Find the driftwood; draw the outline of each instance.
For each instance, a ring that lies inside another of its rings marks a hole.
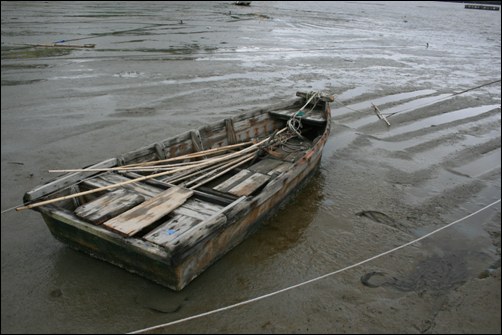
[[[383,115],[380,111],[377,106],[372,103],[371,103],[375,110],[375,112],[379,118],[384,120],[387,124],[389,126],[391,125],[387,119]]]

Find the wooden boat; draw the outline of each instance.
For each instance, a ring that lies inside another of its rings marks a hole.
[[[334,99],[319,92],[311,94],[297,92],[300,98],[241,114],[138,149],[79,170],[71,170],[52,181],[31,190],[24,195],[25,206],[17,209],[31,208],[40,212],[54,237],[70,246],[175,290],[180,290],[207,268],[252,233],[302,188],[306,185],[320,164],[322,152],[330,131],[330,114],[329,103]]]

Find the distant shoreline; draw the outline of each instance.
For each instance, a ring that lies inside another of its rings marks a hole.
[[[499,7],[502,3],[502,1],[439,1],[442,2],[449,2],[460,3],[464,3],[469,4],[467,3],[480,4],[497,5],[499,5]]]

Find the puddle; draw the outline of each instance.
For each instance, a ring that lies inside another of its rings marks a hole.
[[[351,143],[358,137],[357,133],[350,131],[340,134],[336,134],[336,136],[330,136],[327,141],[323,150],[323,157],[329,158],[333,155],[335,151],[340,150],[346,147]],[[321,160],[321,165],[326,164],[330,164],[329,161]]]
[[[93,78],[101,76],[102,75],[96,74],[88,74],[90,75],[85,75],[67,76],[62,76],[49,78],[49,80],[53,80],[68,79],[78,79],[89,78]]]
[[[476,177],[486,173],[496,168],[500,168],[501,164],[501,149],[499,148],[495,150],[488,153],[484,155],[480,158],[467,164],[460,167],[454,169],[454,171],[467,175],[471,177]]]
[[[436,90],[421,90],[412,92],[396,94],[370,100],[346,106],[348,107],[357,110],[368,108],[372,108],[371,102],[377,105],[397,101],[408,99],[420,96],[425,95],[436,93]],[[349,110],[345,107],[343,107],[332,110],[332,115],[338,117],[342,115],[351,113],[354,111]]]
[[[1,86],[8,86],[27,85],[46,81],[46,79],[34,79],[32,80],[26,80],[22,81],[22,80],[17,81],[3,80],[1,82]]]
[[[450,254],[443,257],[433,257],[427,258],[421,261],[416,265],[411,273],[404,277],[396,275],[389,275],[379,272],[371,272],[361,277],[362,283],[369,287],[375,287],[387,285],[401,291],[415,291],[421,296],[426,292],[430,292],[435,296],[443,294],[459,286],[467,280],[468,274],[466,263],[462,258],[455,254]],[[377,276],[376,280],[372,277]]]
[[[8,49],[2,46],[1,58],[2,60],[9,59],[21,59],[30,58],[51,57],[55,57],[69,55],[74,49],[61,47],[57,48],[33,47],[24,47]]]
[[[120,73],[112,75],[115,77],[126,78],[136,78],[145,74],[141,73],[135,72],[122,72]]]
[[[422,136],[415,136],[411,139],[402,141],[394,142],[378,140],[371,140],[373,145],[378,148],[392,151],[413,149],[415,147],[423,145],[425,143],[433,141],[438,141],[443,142],[442,138],[446,135],[450,135],[452,131],[456,131],[458,133],[471,126],[469,125],[460,125],[460,126],[437,132],[431,134],[429,133]],[[457,144],[464,146],[463,145],[475,146],[485,142],[490,139],[500,137],[500,131],[493,130],[488,133],[480,136],[464,135],[466,139],[461,141]],[[479,126],[487,125],[491,122],[496,121],[500,119],[500,115],[496,115],[496,116],[484,119],[482,123],[478,123]],[[432,149],[426,151],[431,155],[439,154]]]
[[[223,81],[235,79],[250,79],[254,80],[270,78],[275,77],[275,73],[251,72],[245,73],[237,73],[218,76],[202,77],[201,78],[197,77],[193,79],[185,80],[165,80],[160,83],[168,85],[173,84],[195,83],[206,82]]]
[[[452,94],[442,94],[442,95],[420,99],[414,100],[405,104],[382,110],[383,109],[379,108],[382,114],[386,116],[398,113],[405,111],[410,111],[436,103],[451,95]],[[373,115],[358,120],[354,122],[344,124],[352,128],[357,128],[376,122],[380,121],[374,112]],[[389,122],[392,124],[391,119]]]
[[[421,185],[417,187],[412,187],[406,188],[405,186],[404,192],[411,196],[422,200],[439,194],[445,190],[450,189],[456,186],[466,182],[469,177],[464,175],[460,175],[446,170],[441,170],[438,176],[434,178],[427,181],[425,185]]]
[[[386,109],[383,111],[381,110],[383,114],[387,116],[391,116],[399,113],[408,112],[433,104],[437,102],[443,101],[454,96],[451,94],[442,94],[437,96],[419,99],[411,101],[402,105],[401,105]]]
[[[448,228],[449,232],[444,232],[436,234],[421,242],[425,245],[429,245],[434,248],[436,254],[440,254],[444,252],[454,251],[462,249],[467,250],[475,250],[489,254],[496,248],[489,239],[490,235],[485,229],[485,224],[492,220],[494,215],[501,209],[499,204],[478,213],[472,217],[467,218]],[[474,195],[472,200],[460,206],[452,213],[444,215],[445,222],[450,223],[460,219],[490,204],[499,199],[501,195],[500,190],[493,187],[488,187]],[[437,229],[437,226],[424,226],[410,229],[410,232],[419,237],[423,236]]]
[[[344,92],[337,96],[337,99],[341,101],[351,99],[357,96],[361,95],[365,93],[372,92],[373,90],[365,86],[361,86],[353,89],[350,89]]]
[[[391,135],[394,136],[429,127],[432,127],[460,120],[477,116],[495,109],[500,108],[500,104],[496,104],[494,105],[488,105],[476,107],[468,108],[446,113],[432,117],[426,118],[420,121],[416,121],[404,126],[392,127],[391,130]]]

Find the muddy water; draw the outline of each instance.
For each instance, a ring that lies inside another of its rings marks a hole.
[[[2,3],[2,210],[18,205],[26,191],[50,179],[49,169],[82,167],[248,109],[292,98],[297,90],[321,89],[338,97],[333,108],[333,130],[325,149],[320,171],[300,195],[256,233],[208,269],[181,292],[173,292],[137,276],[66,247],[51,236],[39,214],[32,211],[2,213],[2,332],[126,332],[179,319],[249,299],[337,270],[415,239],[500,199],[500,82],[458,95],[453,94],[500,79],[500,13],[465,9],[463,4],[399,2],[253,2],[249,8],[214,2],[126,3],[33,3]],[[244,307],[170,327],[164,331],[217,333],[366,332],[500,332],[500,204],[479,214],[410,247],[310,285]],[[97,44],[94,49],[39,49],[7,43],[44,43],[60,41]],[[390,119],[390,128],[373,113],[372,102]],[[372,288],[360,280],[371,273],[383,274],[371,277]],[[365,210],[377,214],[355,216]]]

